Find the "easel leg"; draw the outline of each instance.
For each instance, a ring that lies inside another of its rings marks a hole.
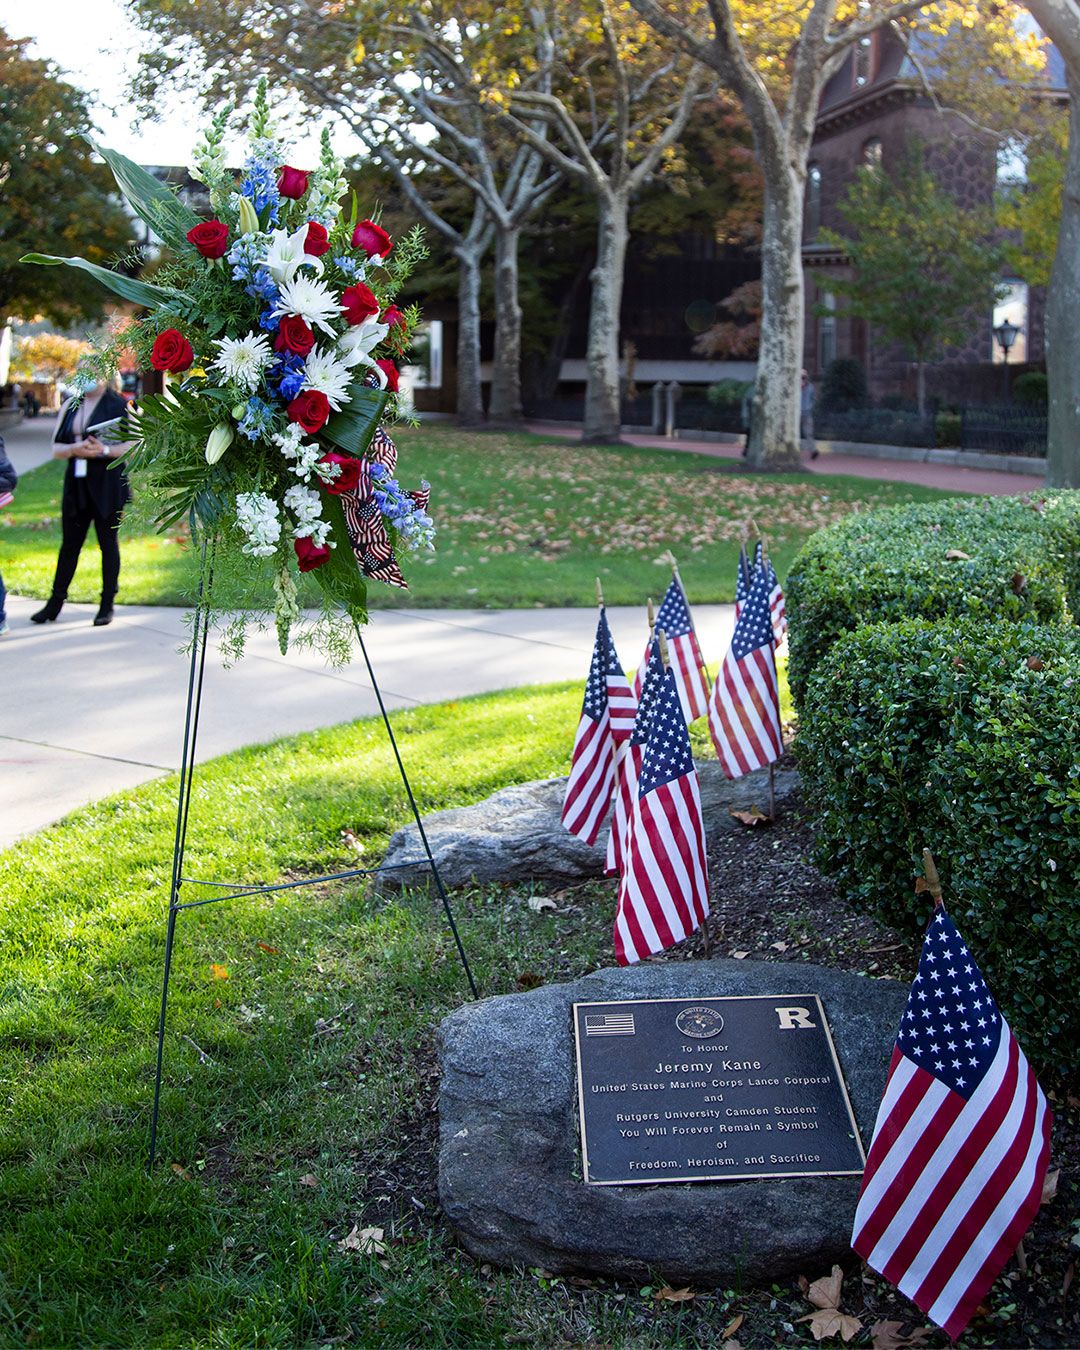
[[[395,736],[360,628],[357,626],[357,636],[388,736],[429,866],[473,997],[478,997],[478,990],[462,944],[449,899],[436,864],[399,750]]]

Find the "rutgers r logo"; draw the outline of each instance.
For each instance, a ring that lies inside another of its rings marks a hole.
[[[779,1029],[813,1029],[817,1025],[810,1019],[810,1010],[803,1007],[776,1007],[775,1011],[779,1019]]]

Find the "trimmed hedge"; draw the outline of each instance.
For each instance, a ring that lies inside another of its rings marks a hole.
[[[800,551],[784,583],[789,617],[790,675],[793,696],[800,711],[810,673],[839,636],[863,623],[912,617],[1032,620],[1053,624],[1068,623],[1080,609],[1080,491],[1062,491],[1031,497],[958,498],[855,514],[815,534]],[[949,558],[950,550],[968,555]]]
[[[1080,1033],[1080,719],[1080,631],[1062,627],[970,621],[934,623],[912,620],[865,626],[841,638],[817,664],[804,689],[796,751],[817,830],[816,860],[846,895],[914,934],[924,929],[931,910],[926,896],[913,893],[924,845],[934,852],[945,888],[946,903],[1034,1065],[1075,1077]]]

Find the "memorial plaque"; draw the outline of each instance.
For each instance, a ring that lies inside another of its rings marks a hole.
[[[585,1182],[612,1185],[770,1177],[861,1174],[866,1159],[820,998],[814,994],[722,998],[639,1000],[574,1004],[582,1149]]]

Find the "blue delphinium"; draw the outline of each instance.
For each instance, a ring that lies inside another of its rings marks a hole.
[[[264,401],[256,396],[248,398],[246,411],[237,429],[252,442],[257,441],[267,434],[273,427],[274,410]]]
[[[376,505],[411,550],[422,549],[434,550],[435,527],[433,520],[399,484],[382,464],[372,463],[370,468]],[[430,486],[426,483],[421,483],[424,490]]]
[[[255,142],[244,165],[244,177],[240,190],[242,196],[249,198],[260,215],[266,207],[271,207],[267,224],[277,225],[279,217],[280,197],[277,186],[277,171],[280,160],[280,150],[273,140],[262,139]]]
[[[294,353],[283,353],[269,370],[269,378],[272,383],[276,383],[278,395],[284,402],[290,402],[299,394],[304,382],[304,371],[305,361],[303,357]]]
[[[357,260],[344,255],[334,257],[334,265],[346,276],[352,278],[356,276],[358,269],[358,265]]]
[[[260,316],[259,321],[260,328],[269,332],[276,332],[280,325],[280,316],[275,314],[272,309],[267,308]]]

